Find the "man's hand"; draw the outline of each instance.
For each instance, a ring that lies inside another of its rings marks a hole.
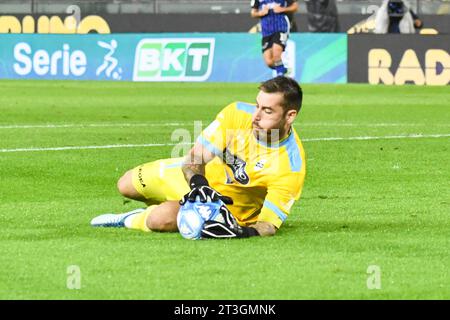
[[[216,202],[221,200],[224,204],[233,204],[233,200],[229,197],[221,194],[209,186],[207,179],[203,175],[195,174],[190,180],[189,186],[190,184],[191,191],[183,196],[179,203],[182,205],[188,201],[195,202],[197,197],[199,197],[200,201],[204,203],[208,201]]]
[[[285,12],[285,8],[283,6],[282,8],[280,4],[275,4],[277,5],[274,5],[273,9],[274,13],[283,13]]]
[[[268,6],[264,6],[261,10],[258,11],[259,16],[261,17],[266,16],[269,12],[269,8]]]
[[[298,1],[296,1],[291,4],[291,5],[287,7],[283,7],[279,4],[276,4],[273,9],[274,13],[293,13],[297,12],[298,8]]]
[[[263,6],[261,10],[254,8],[251,11],[251,17],[256,18],[261,18],[265,16],[269,13],[269,9],[268,6]]]
[[[234,217],[224,204],[220,209],[221,217],[224,222],[214,220],[206,221],[201,232],[203,238],[247,238],[253,236],[258,236],[259,234],[257,230],[253,228],[249,227],[243,227],[239,226],[239,225]]]
[[[415,19],[414,22],[414,27],[417,29],[421,29],[423,26],[423,24],[421,20],[419,19]]]

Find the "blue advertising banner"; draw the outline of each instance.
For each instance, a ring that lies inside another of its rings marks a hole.
[[[189,34],[110,34],[106,35],[92,34],[81,35],[7,34],[0,35],[0,78],[17,79],[60,79],[83,80],[149,81],[198,81],[221,82],[260,82],[273,76],[272,70],[265,66],[262,57],[260,35],[243,33],[213,33]],[[347,83],[347,34],[292,34],[289,40],[283,58],[290,75],[302,83]]]

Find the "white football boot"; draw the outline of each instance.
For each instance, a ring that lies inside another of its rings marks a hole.
[[[92,219],[90,223],[92,227],[125,227],[125,220],[129,217],[133,215],[138,214],[146,210],[144,208],[140,208],[135,210],[128,212],[120,214],[103,214]]]

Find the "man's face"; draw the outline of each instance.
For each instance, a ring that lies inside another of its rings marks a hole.
[[[252,127],[256,138],[267,142],[276,141],[283,137],[286,132],[286,116],[282,106],[283,98],[283,93],[267,93],[261,90],[256,97],[257,107],[252,116]]]

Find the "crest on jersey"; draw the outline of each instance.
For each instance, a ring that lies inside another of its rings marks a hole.
[[[265,165],[265,164],[267,161],[267,159],[262,159],[260,160],[255,164],[254,171],[259,171],[263,169]]]

